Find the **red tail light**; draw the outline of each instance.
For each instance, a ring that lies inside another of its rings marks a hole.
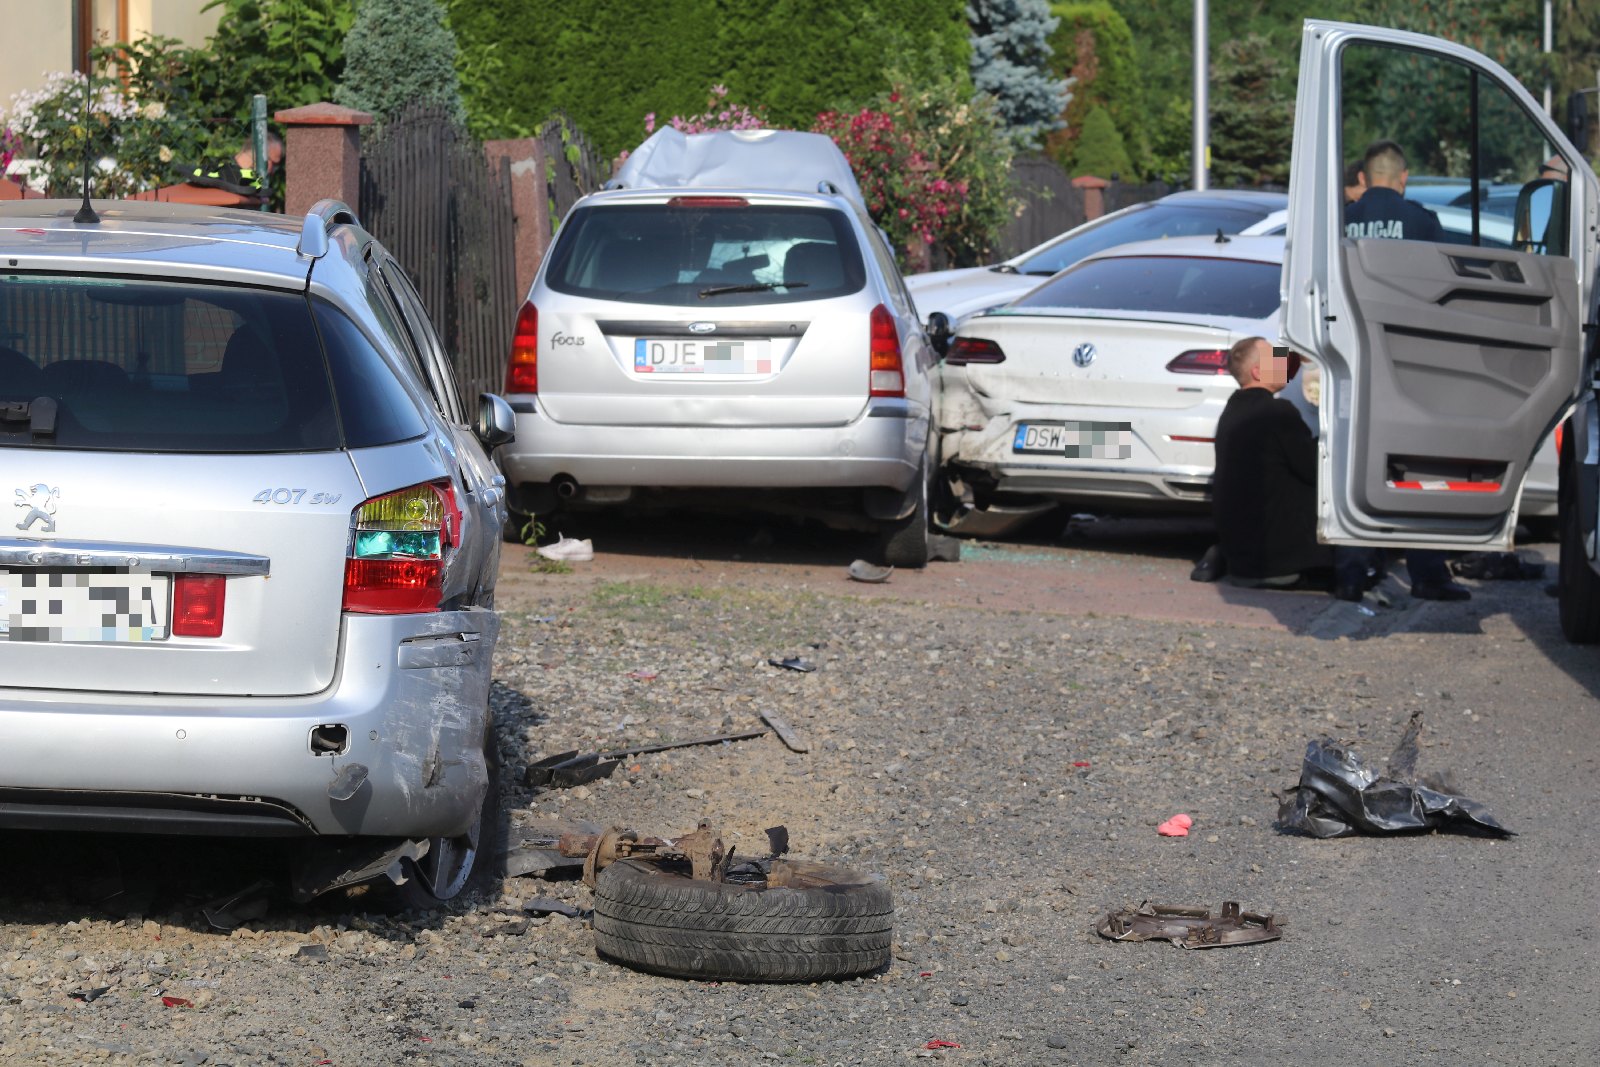
[[[1188,374],[1217,375],[1228,373],[1229,352],[1226,348],[1211,350],[1190,350],[1182,353],[1167,364],[1166,369],[1171,372]]]
[[[898,330],[893,316],[885,306],[880,304],[871,312],[870,329],[870,358],[869,395],[873,397],[905,397],[905,379]]]
[[[695,208],[718,207],[748,207],[748,200],[742,197],[730,196],[674,196],[667,201],[669,207],[684,207]]]
[[[438,611],[442,593],[442,575],[448,551],[459,543],[461,514],[450,482],[442,481],[414,486],[369,499],[353,511],[346,566],[343,609],[348,612],[375,614],[405,614]]]
[[[173,606],[171,632],[174,636],[212,638],[221,637],[224,622],[226,581],[223,575],[202,575],[184,574],[176,577],[173,584]]]
[[[518,313],[505,381],[506,393],[537,393],[537,312],[532,302],[523,305]]]
[[[973,364],[997,364],[1005,361],[1005,354],[997,343],[988,339],[957,336],[945,356],[946,364],[959,366]]]

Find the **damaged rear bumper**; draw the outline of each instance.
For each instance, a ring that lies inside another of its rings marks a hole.
[[[483,753],[491,663],[499,622],[493,611],[475,609],[425,615],[344,617],[339,672],[328,691],[300,698],[230,698],[88,693],[77,691],[0,688],[0,722],[5,723],[5,744],[0,746],[0,828],[67,829],[258,836],[373,835],[414,838],[461,835],[476,818],[489,779]]]

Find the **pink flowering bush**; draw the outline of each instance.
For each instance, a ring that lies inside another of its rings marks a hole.
[[[813,130],[831,136],[849,161],[875,220],[892,237],[906,270],[927,270],[937,258],[942,264],[965,265],[984,261],[999,230],[1020,207],[1010,188],[1011,148],[989,97],[971,98],[970,87],[954,78],[920,88],[897,87],[868,108],[851,113],[829,111],[819,115]]]
[[[710,89],[705,112],[696,115],[684,116],[674,115],[667,120],[667,124],[685,134],[703,133],[718,130],[764,129],[767,124],[765,108],[758,105],[753,108],[728,100],[729,90],[719,83]],[[656,116],[653,112],[645,116],[644,124],[647,135],[656,130]]]
[[[0,124],[0,177],[4,177],[7,173],[20,145],[20,138],[9,125]]]

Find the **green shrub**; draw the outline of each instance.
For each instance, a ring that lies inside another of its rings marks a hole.
[[[344,41],[344,74],[333,97],[336,103],[372,113],[380,126],[413,102],[441,106],[458,123],[465,123],[465,111],[456,77],[457,45],[438,0],[359,0],[355,21]]]
[[[1132,165],[1120,134],[1105,107],[1096,106],[1087,114],[1073,158],[1072,172],[1075,177],[1090,175],[1107,179],[1118,178],[1126,179],[1132,175]]]

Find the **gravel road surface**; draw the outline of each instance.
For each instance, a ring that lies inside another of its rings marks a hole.
[[[759,852],[765,826],[787,824],[796,853],[882,874],[898,906],[892,966],[855,981],[795,986],[713,984],[641,975],[598,958],[582,921],[523,912],[536,895],[590,906],[581,883],[510,877],[495,896],[436,915],[383,914],[366,895],[297,907],[282,899],[232,934],[211,930],[199,904],[279,872],[279,854],[250,845],[8,834],[0,905],[0,1064],[882,1064],[925,1058],[958,1064],[1586,1064],[1600,1062],[1600,957],[1594,903],[1600,841],[1593,828],[1600,651],[1566,647],[1540,582],[1478,583],[1468,604],[1394,602],[1366,613],[1315,594],[1247,592],[1185,581],[1205,531],[1185,523],[1092,523],[1063,538],[967,546],[966,559],[868,587],[844,579],[855,541],[782,529],[670,522],[590,526],[600,557],[568,574],[533,574],[525,548],[506,550],[496,694],[507,818],[514,831],[557,817],[676,835],[709,818],[743,851]],[[1381,762],[1415,709],[1425,713],[1419,770],[1453,772],[1457,786],[1518,832],[1507,840],[1449,834],[1319,841],[1276,831],[1276,792],[1294,784],[1307,740],[1325,733],[1353,740],[1372,763]],[[1104,941],[1091,928],[1105,911],[1144,901],[1216,907],[1228,899],[1279,918],[1282,941],[1210,951]],[[537,794],[519,784],[521,766],[551,752],[673,740],[756,727],[763,710],[783,716],[812,746],[798,755],[771,738],[637,757],[612,780]],[[1154,827],[1178,811],[1194,819],[1188,838],[1161,838]],[[791,655],[816,663],[808,675],[768,665]]]

